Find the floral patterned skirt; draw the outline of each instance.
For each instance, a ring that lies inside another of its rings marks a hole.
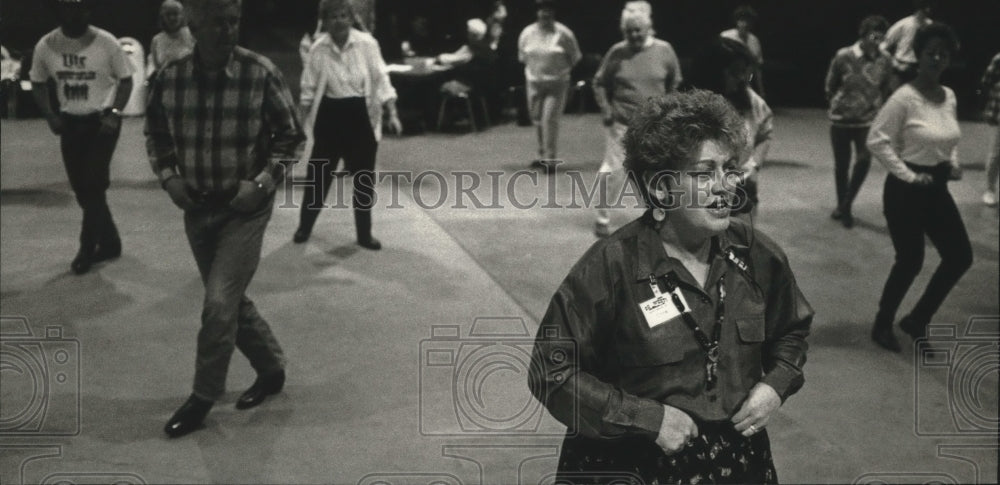
[[[748,438],[744,437],[733,428],[731,423],[698,423],[700,435],[688,446],[677,453],[667,456],[654,442],[644,438],[600,439],[568,436],[564,442],[559,462],[557,483],[635,485],[718,483],[777,483],[777,475],[773,464],[767,432],[763,430]]]

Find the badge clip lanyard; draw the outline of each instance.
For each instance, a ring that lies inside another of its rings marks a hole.
[[[678,288],[674,282],[671,274],[666,274],[665,283],[673,303],[682,316],[685,323],[692,331],[697,341],[706,354],[706,389],[710,390],[714,388],[717,380],[717,368],[720,357],[719,342],[721,335],[721,329],[724,322],[725,290],[724,286],[725,274],[720,277],[718,284],[719,299],[716,308],[716,324],[713,330],[711,341],[700,327],[677,294]],[[650,283],[655,295],[659,292],[654,276],[650,274]]]

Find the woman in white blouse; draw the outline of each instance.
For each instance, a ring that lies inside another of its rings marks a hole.
[[[304,190],[300,222],[293,239],[296,243],[305,242],[310,237],[313,226],[322,208],[339,160],[343,157],[346,170],[353,175],[353,203],[358,245],[371,250],[380,250],[381,244],[371,233],[371,209],[375,199],[375,180],[374,171],[378,142],[381,138],[383,109],[388,113],[388,128],[393,132],[400,133],[401,127],[395,104],[397,94],[391,84],[377,41],[370,35],[351,27],[356,17],[349,0],[321,0],[318,11],[325,31],[310,47],[301,82],[300,106],[305,119],[314,115],[313,133],[314,145],[309,161],[307,179],[310,183]]]
[[[883,200],[888,229],[896,252],[895,260],[882,294],[872,333],[873,340],[886,349],[898,352],[901,348],[892,329],[897,310],[923,263],[925,234],[941,255],[941,262],[916,306],[899,323],[901,329],[915,339],[926,335],[926,327],[949,292],[972,263],[972,248],[963,222],[946,182],[961,178],[957,146],[961,135],[956,113],[956,99],[953,91],[939,82],[959,46],[956,33],[944,23],[933,23],[919,29],[912,44],[919,63],[916,78],[898,88],[881,109],[872,124],[867,143],[872,153],[890,172],[885,183]]]

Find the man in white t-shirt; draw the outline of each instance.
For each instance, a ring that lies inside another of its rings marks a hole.
[[[893,68],[896,78],[893,84],[894,88],[913,79],[916,75],[917,59],[913,49],[913,41],[918,28],[933,22],[930,18],[931,10],[931,0],[914,0],[914,13],[901,19],[892,25],[887,32],[881,48],[892,60]]]
[[[116,258],[121,254],[121,242],[106,200],[106,192],[110,185],[109,176],[110,163],[121,129],[120,111],[127,103],[132,87],[132,69],[124,51],[112,34],[90,25],[91,0],[55,0],[61,25],[44,36],[35,46],[30,74],[35,100],[46,119],[52,132],[60,137],[63,160],[70,184],[83,211],[83,218],[79,251],[70,266],[75,274],[87,273],[93,263]],[[54,82],[59,103],[58,113],[50,103],[49,80]]]

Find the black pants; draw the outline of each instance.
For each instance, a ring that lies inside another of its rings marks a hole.
[[[891,326],[899,306],[922,266],[924,255],[924,234],[929,238],[940,254],[941,262],[920,299],[910,313],[910,317],[925,325],[929,322],[953,287],[972,263],[973,257],[970,241],[956,205],[946,186],[950,166],[946,162],[932,168],[906,164],[917,173],[930,173],[934,178],[934,183],[926,187],[907,183],[892,175],[887,176],[883,198],[886,220],[896,254],[894,264],[884,287],[875,324],[884,328]]]
[[[352,201],[358,239],[365,239],[371,236],[371,211],[375,198],[375,179],[374,168],[378,144],[370,123],[364,98],[333,99],[324,97],[320,105],[314,127],[314,147],[309,162],[307,174],[309,184],[305,187],[300,218],[300,228],[311,231],[327,197],[339,161],[343,158],[346,171],[353,176],[353,192]]]
[[[835,178],[837,201],[837,208],[844,212],[850,212],[852,204],[866,178],[870,168],[871,156],[866,144],[869,127],[851,127],[831,125],[830,134],[835,166]],[[855,161],[853,175],[850,172],[852,153],[852,144],[854,149]]]
[[[93,252],[98,245],[108,248],[120,248],[120,238],[106,200],[106,192],[110,185],[109,173],[111,160],[120,134],[120,126],[112,133],[99,133],[100,119],[99,114],[80,116],[63,114],[63,131],[61,137],[61,148],[63,160],[71,187],[83,212],[83,219],[80,237],[81,251]]]

